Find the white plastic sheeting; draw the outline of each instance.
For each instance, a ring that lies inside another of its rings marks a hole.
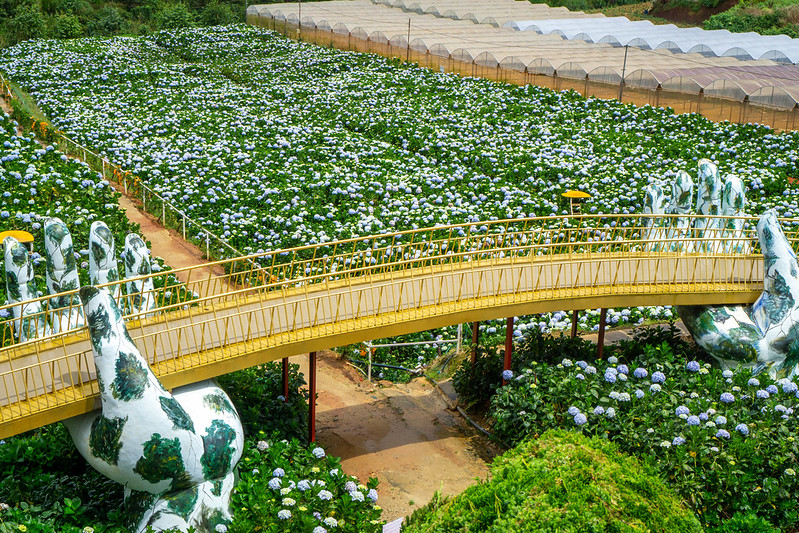
[[[705,57],[696,53],[674,53],[670,51],[688,42],[664,41],[651,50],[642,45],[624,50],[609,44],[598,44],[576,39],[565,40],[555,33],[541,34],[531,31],[520,31],[435,16],[378,4],[370,0],[336,0],[304,4],[302,26],[383,45],[390,44],[398,49],[409,48],[415,52],[489,68],[605,83],[614,85],[619,84],[624,71],[624,83],[631,87],[704,95],[740,101],[746,99],[753,103],[784,109],[793,109],[799,101],[799,65],[779,64],[765,60],[739,60],[729,56]],[[298,19],[298,3],[249,6],[248,14],[282,21]],[[589,35],[590,26],[604,20],[618,20],[618,18],[551,18],[548,22],[568,20],[574,30],[573,35],[584,35],[601,41],[606,35]],[[440,9],[458,8],[460,12],[479,12],[489,0],[438,0]],[[498,7],[519,6],[519,12],[527,13],[527,1],[495,0]],[[692,29],[689,35],[701,35],[701,30]],[[410,44],[407,38],[411,18]],[[743,40],[735,48],[744,49]],[[735,34],[745,39],[748,34]]]
[[[656,25],[649,21],[632,21],[624,17],[605,17],[607,18],[578,19],[572,18],[537,20],[521,20],[505,22],[504,27],[522,31],[532,31],[542,34],[555,34],[570,40],[575,39],[593,43],[604,43],[616,46],[633,46],[645,49],[667,49],[676,53],[699,53],[706,56],[729,57],[745,60],[766,59],[782,63],[799,63],[799,39],[792,39],[785,35],[763,36],[756,33],[733,33],[726,30],[705,30],[698,28],[679,28],[671,24]]]

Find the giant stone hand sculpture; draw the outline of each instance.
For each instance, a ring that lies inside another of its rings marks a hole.
[[[86,285],[80,291],[88,323],[101,395],[102,410],[64,421],[79,451],[94,468],[125,487],[128,502],[138,501],[143,510],[136,519],[138,532],[150,526],[157,530],[175,527],[184,531],[192,526],[201,531],[213,531],[216,525],[230,522],[229,501],[234,482],[234,468],[242,455],[243,431],[237,414],[227,395],[215,384],[206,382],[177,389],[173,395],[164,389],[127,333],[120,310],[107,291]]]
[[[764,257],[764,292],[752,306],[677,306],[678,314],[697,343],[727,368],[749,363],[755,374],[766,370],[773,377],[791,377],[799,373],[799,264],[789,242],[782,231],[774,211],[767,211],[757,224],[757,234]],[[683,236],[691,233],[685,222],[677,219],[670,232],[672,250],[677,249],[716,252],[750,253],[751,245],[743,236],[743,220],[734,218],[716,219],[697,217],[694,226],[695,234],[700,237],[697,247],[683,241]],[[709,160],[699,160],[699,192],[697,196],[697,211],[700,215],[721,214],[731,217],[742,216],[745,204],[744,188],[741,179],[729,174],[722,184],[715,166]],[[682,171],[674,182],[673,194],[680,192],[680,197],[685,199],[690,177]],[[676,201],[673,196],[668,212],[683,215],[688,211],[671,207],[684,202]],[[647,193],[644,204],[652,201]]]
[[[124,486],[126,503],[134,529],[140,533],[151,527],[156,531],[175,528],[185,531],[192,527],[202,533],[210,533],[232,520],[229,510],[230,496],[235,483],[235,467],[242,454],[243,432],[237,413],[226,393],[210,380],[175,389],[171,394],[162,387],[128,334],[119,304],[119,284],[113,285],[114,293],[90,285],[79,290],[84,309],[72,304],[73,296],[57,295],[60,291],[76,289],[79,283],[71,236],[65,225],[56,218],[45,222],[47,269],[51,328],[47,328],[41,301],[26,302],[37,298],[33,267],[28,249],[11,236],[4,241],[8,301],[21,304],[14,307],[14,326],[20,341],[77,328],[86,320],[89,329],[101,399],[101,410],[64,421],[79,451],[94,468]],[[89,251],[90,280],[95,285],[119,280],[113,235],[103,222],[94,222],[90,228]],[[148,249],[140,237],[130,234],[126,240],[125,266],[129,278],[151,274]],[[126,284],[132,314],[151,311],[156,303],[152,278],[140,278]]]

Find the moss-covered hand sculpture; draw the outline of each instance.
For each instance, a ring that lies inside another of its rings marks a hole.
[[[88,286],[79,290],[91,338],[102,403],[102,410],[64,421],[78,449],[94,468],[125,487],[127,504],[137,531],[144,531],[149,526],[156,530],[175,528],[185,531],[190,527],[202,532],[213,532],[216,526],[231,521],[228,506],[234,482],[234,468],[242,455],[243,431],[237,414],[226,394],[213,382],[203,382],[177,389],[171,394],[164,389],[128,335],[120,309],[106,290]]]
[[[782,230],[775,212],[770,210],[760,217],[757,227],[757,233],[764,259],[764,291],[752,306],[678,306],[678,313],[696,342],[725,366],[732,367],[742,364],[751,365],[754,373],[766,371],[774,377],[791,377],[799,373],[799,269],[796,256]],[[694,220],[693,241],[682,238],[692,231],[680,220],[672,221],[670,232],[670,248],[689,251],[749,253],[752,245],[743,235],[743,220],[736,218],[744,215],[745,199],[744,186],[739,177],[730,174],[722,181],[714,164],[707,160],[700,160],[698,173],[699,189],[697,196],[696,211],[698,215],[720,214],[730,218],[707,218],[699,216]],[[681,171],[675,180],[668,214],[687,215],[685,198],[690,204],[690,176]],[[651,193],[644,196],[645,212],[653,212],[647,205],[653,202]]]

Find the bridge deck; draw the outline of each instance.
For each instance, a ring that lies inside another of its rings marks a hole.
[[[406,262],[402,268],[386,269],[384,265],[366,268],[357,277],[329,276],[263,288],[244,288],[219,294],[210,293],[185,308],[181,305],[167,306],[151,316],[127,323],[130,334],[165,386],[171,388],[296,354],[459,323],[558,310],[649,305],[732,304],[753,302],[762,291],[763,261],[758,255],[698,254],[634,251],[630,252],[592,252],[445,262]],[[92,353],[86,328],[48,339],[35,340],[4,349],[0,368],[0,438],[89,411],[99,405]]]

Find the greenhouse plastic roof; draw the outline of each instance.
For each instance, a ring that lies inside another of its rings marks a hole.
[[[566,21],[578,28],[588,29],[597,22],[616,18],[591,17],[575,12],[571,18],[563,17],[564,9],[510,0],[444,0],[429,4],[419,3],[422,15],[406,0],[398,0],[391,6],[368,0],[335,0],[302,4],[302,26],[409,48],[417,52],[474,63],[486,67],[501,67],[517,71],[618,84],[624,72],[625,84],[635,87],[711,95],[740,101],[746,98],[755,103],[790,109],[799,103],[799,66],[767,60],[739,60],[732,56],[706,56],[697,52],[674,53],[664,46],[659,48],[631,47],[625,50],[608,43],[593,43],[578,39],[564,40],[559,34],[518,31],[468,19],[436,16],[428,11],[434,6],[482,16],[491,12],[517,16],[508,20],[521,20],[533,10],[540,15],[538,21]],[[296,3],[253,5],[248,8],[248,14],[298,23],[299,11]],[[408,40],[409,19],[410,23],[410,44]],[[749,34],[736,34],[744,39]]]
[[[566,39],[577,39],[595,43],[606,43],[618,46],[628,45],[648,49],[664,48],[679,53],[698,53],[709,56],[734,57],[740,59],[767,59],[787,63],[799,63],[799,39],[792,39],[785,35],[763,36],[756,33],[733,33],[726,30],[705,30],[698,28],[679,28],[673,25],[656,25],[649,21],[631,21],[625,17],[607,17],[605,18],[583,19],[566,18],[560,19],[514,21],[506,22],[503,26],[521,31],[532,31],[543,34],[555,33]]]

